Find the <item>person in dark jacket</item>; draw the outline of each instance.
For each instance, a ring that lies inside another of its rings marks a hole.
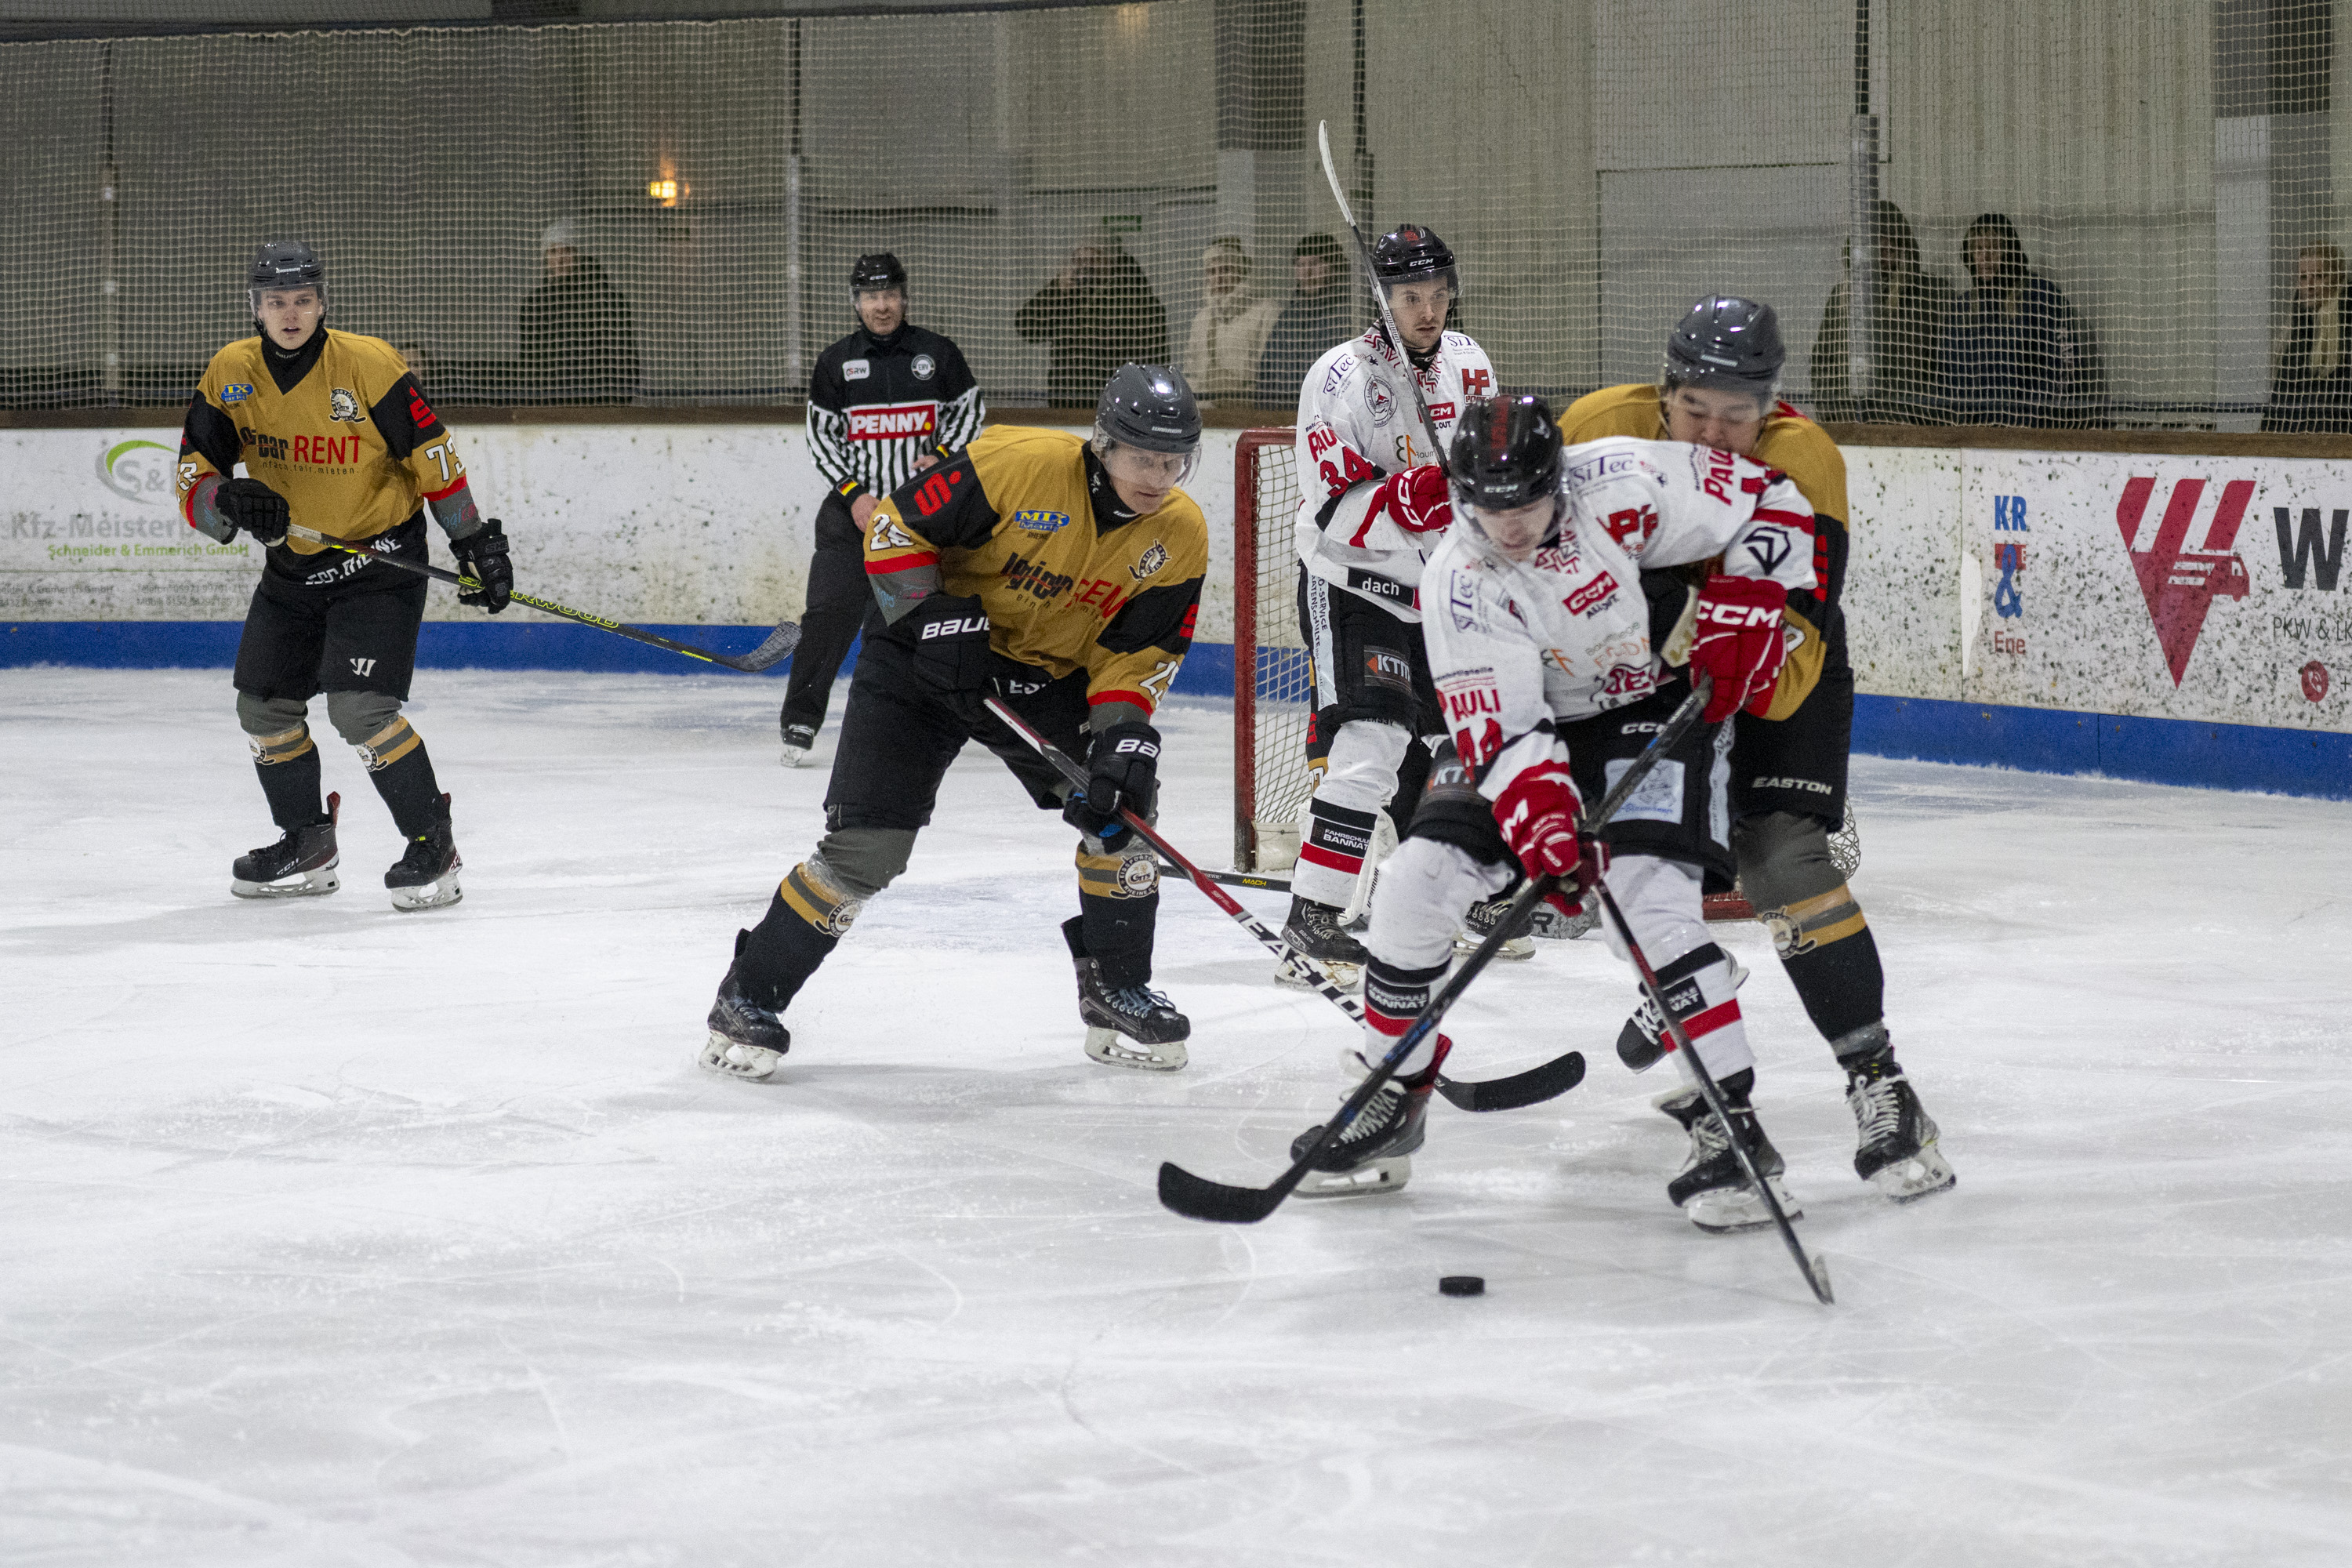
[[[1053,407],[1092,408],[1111,374],[1126,363],[1163,363],[1168,360],[1166,313],[1139,265],[1116,241],[1076,245],[1064,268],[1017,311],[1014,325],[1021,339],[1050,344],[1047,395]]]
[[[1353,335],[1361,305],[1338,242],[1328,233],[1303,236],[1294,247],[1294,294],[1285,304],[1271,331],[1258,369],[1255,399],[1261,407],[1295,410],[1305,374],[1331,344]]]
[[[595,259],[578,247],[573,222],[565,218],[549,226],[541,241],[546,278],[523,302],[518,327],[520,372],[520,401],[552,404],[625,403],[634,400],[639,386],[639,363],[628,304]]]
[[[2352,431],[2352,297],[2347,297],[2347,261],[2342,248],[2330,243],[2304,246],[2297,258],[2295,300],[2276,348],[2271,398],[2261,426],[2265,431],[2298,433]]]
[[[1953,305],[1945,353],[1955,423],[2040,426],[2081,423],[2092,416],[2086,403],[2094,381],[2071,306],[2054,281],[2032,272],[2017,228],[2004,214],[1990,213],[1976,217],[1965,233],[1960,249],[1973,287]]]
[[[1872,226],[1876,262],[1869,346],[1872,382],[1867,395],[1854,396],[1850,383],[1850,282],[1840,282],[1831,294],[1809,359],[1813,413],[1820,419],[1922,424],[1935,421],[1942,401],[1940,353],[1955,293],[1943,278],[1923,268],[1919,247],[1906,217],[1894,202],[1880,197],[1872,206]]]

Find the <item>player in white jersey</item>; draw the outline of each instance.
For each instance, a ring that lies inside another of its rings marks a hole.
[[[1302,383],[1296,455],[1303,496],[1294,533],[1300,560],[1298,603],[1302,637],[1311,656],[1316,691],[1307,753],[1317,782],[1302,832],[1285,940],[1350,984],[1364,963],[1364,949],[1344,925],[1361,907],[1360,887],[1420,793],[1431,759],[1423,738],[1444,732],[1423,647],[1419,592],[1425,560],[1453,520],[1444,475],[1413,405],[1414,382],[1443,441],[1449,441],[1464,404],[1495,391],[1493,365],[1475,340],[1444,325],[1460,289],[1454,254],[1433,232],[1410,224],[1383,236],[1372,250],[1373,268],[1403,342],[1393,345],[1381,324],[1324,353]]]
[[[1736,994],[1744,973],[1714,943],[1702,917],[1702,876],[1731,867],[1727,719],[1769,702],[1784,652],[1781,611],[1789,592],[1813,588],[1813,510],[1791,480],[1760,464],[1708,447],[1616,437],[1565,449],[1544,400],[1528,396],[1471,404],[1452,447],[1457,525],[1429,560],[1422,583],[1429,662],[1451,733],[1372,902],[1365,979],[1366,1061],[1385,1056],[1444,981],[1463,913],[1532,874],[1567,878],[1557,899],[1565,913],[1603,873],[1668,997],[1695,987],[1703,1005],[1675,1009],[1721,1088],[1740,1137],[1778,1194],[1780,1163],[1750,1109],[1754,1073]],[[1426,1097],[1451,1042],[1442,1037],[1418,1047],[1298,1190],[1329,1195],[1395,1189],[1409,1176],[1409,1156],[1421,1143]],[[1702,1105],[1692,1118],[1695,1151],[1668,1194],[1704,1229],[1740,1229],[1767,1220],[1762,1199],[1745,1184],[1726,1131]],[[1597,838],[1578,834],[1579,814],[1630,767],[1701,672],[1715,683],[1703,722],[1665,755]],[[1652,609],[1642,570],[1703,563],[1706,574],[1696,596],[1676,587]]]

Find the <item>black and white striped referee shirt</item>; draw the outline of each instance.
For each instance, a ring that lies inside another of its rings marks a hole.
[[[984,401],[962,354],[950,339],[919,326],[905,323],[886,340],[860,327],[832,344],[821,355],[812,374],[807,425],[817,467],[845,503],[868,492],[886,496],[914,475],[916,461],[927,453],[950,457],[979,433],[985,417]]]

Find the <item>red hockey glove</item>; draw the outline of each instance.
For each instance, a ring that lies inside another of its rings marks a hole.
[[[1454,520],[1449,489],[1444,470],[1435,464],[1423,464],[1389,477],[1377,487],[1369,516],[1387,515],[1407,532],[1423,533],[1449,528]]]
[[[1595,837],[1577,833],[1577,820],[1583,805],[1567,763],[1549,760],[1522,772],[1506,789],[1493,808],[1502,835],[1528,876],[1552,875],[1560,878],[1560,886],[1547,900],[1565,914],[1573,914],[1607,868],[1609,850]]]
[[[1710,724],[1722,722],[1742,709],[1759,716],[1769,707],[1785,652],[1781,618],[1788,590],[1776,582],[1718,574],[1708,578],[1698,598],[1689,668],[1694,682],[1702,673],[1714,677],[1714,689],[1703,720]]]

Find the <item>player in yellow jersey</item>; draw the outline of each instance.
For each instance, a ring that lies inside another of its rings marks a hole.
[[[452,441],[394,348],[381,340],[326,328],[328,291],[324,264],[301,241],[272,240],[257,247],[246,283],[257,331],[213,355],[186,416],[177,471],[179,503],[190,526],[224,543],[242,531],[266,547],[266,564],[247,613],[236,664],[236,707],[280,840],[237,859],[231,890],[247,898],[327,894],[337,890],[336,795],[320,801],[320,762],[307,723],[308,700],[323,690],[331,724],[356,751],[406,845],[384,879],[395,908],[416,910],[453,903],[462,896],[450,813],[422,741],[400,711],[410,685],[427,579],[289,533],[289,523],[342,538],[366,540],[374,555],[426,561],[425,507],[448,535],[460,569],[480,584],[458,597],[494,613],[508,604],[513,578],[500,521],[481,518]]]
[[[1898,1203],[1951,1186],[1955,1176],[1937,1145],[1937,1130],[1895,1058],[1884,1018],[1884,975],[1874,935],[1827,843],[1844,817],[1854,690],[1840,597],[1848,557],[1849,509],[1843,457],[1824,430],[1777,396],[1786,352],[1770,306],[1730,296],[1699,300],[1669,337],[1661,384],[1606,387],[1575,401],[1559,420],[1570,446],[1613,435],[1668,439],[1717,447],[1762,461],[1792,480],[1815,510],[1815,589],[1790,594],[1784,614],[1785,661],[1769,702],[1738,714],[1730,760],[1734,850],[1742,889],[1772,935],[1784,971],[1845,1072],[1858,1137],[1856,1173]],[[1626,1026],[1618,1048],[1630,1066],[1645,1067],[1657,1058],[1659,1025],[1647,1007]],[[1681,1089],[1661,1098],[1659,1106],[1692,1133],[1696,1157],[1714,1123],[1696,1092]],[[1644,588],[1670,617],[1689,594],[1664,574],[1644,574]],[[1672,966],[1659,974],[1671,1004],[1705,1005]]]
[[[1202,425],[1192,393],[1175,370],[1128,363],[1104,387],[1091,439],[1066,431],[990,426],[950,461],[910,479],[875,509],[865,528],[864,564],[887,628],[867,639],[856,668],[826,795],[826,831],[812,855],[785,876],[757,929],[742,932],[711,1011],[701,1064],[747,1079],[775,1073],[792,1039],[779,1016],[841,940],[865,904],[903,872],[948,768],[969,740],[997,753],[1042,809],[1057,810],[1077,829],[1078,914],[1061,928],[1075,963],[1088,1057],[1108,1064],[1168,1071],[1185,1065],[1189,1021],[1150,984],[1159,890],[1154,856],[1118,818],[1121,806],[1150,818],[1160,740],[1150,721],[1189,649],[1207,561],[1206,526],[1199,506],[1179,488],[1196,460]],[[1090,779],[1079,794],[985,708],[994,695],[1067,753],[1083,758]]]

